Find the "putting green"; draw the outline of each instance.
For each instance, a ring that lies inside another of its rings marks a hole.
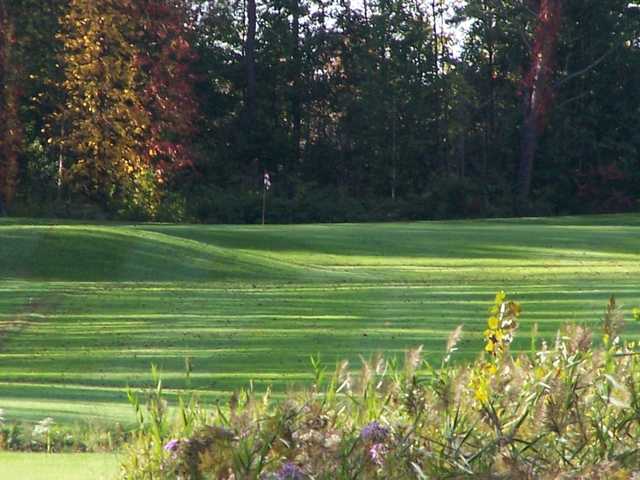
[[[319,353],[328,365],[347,357],[357,366],[360,354],[401,355],[406,348],[422,344],[427,355],[437,360],[449,332],[463,322],[465,335],[458,358],[469,358],[479,352],[487,308],[498,288],[523,302],[524,314],[515,348],[527,348],[531,326],[537,322],[543,335],[551,336],[562,322],[598,322],[609,295],[614,294],[627,309],[640,304],[640,215],[479,221],[283,226],[202,226],[147,224],[101,224],[0,221],[0,405],[8,419],[37,420],[50,415],[60,424],[83,419],[124,423],[132,418],[123,388],[148,384],[150,363],[159,364],[166,387],[176,390],[185,386],[185,356],[193,360],[191,384],[207,398],[221,397],[252,382],[260,390],[271,383],[277,392],[310,377],[309,355]],[[635,324],[626,331],[635,337],[640,331]]]

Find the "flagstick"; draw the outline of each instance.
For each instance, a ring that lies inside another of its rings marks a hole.
[[[266,203],[266,192],[267,190],[265,186],[263,189],[263,195],[262,214],[262,224],[264,227],[265,223],[265,219]]]
[[[266,197],[268,190],[270,190],[271,185],[271,181],[270,176],[266,170],[265,171],[263,177],[263,191],[262,214],[262,225],[265,225],[266,207]]]

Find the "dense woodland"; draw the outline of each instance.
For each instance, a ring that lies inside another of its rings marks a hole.
[[[56,216],[256,223],[261,215],[264,171],[269,172],[273,184],[267,195],[268,222],[410,219],[637,210],[640,193],[640,8],[626,0],[223,0],[0,0],[0,211],[10,215]]]

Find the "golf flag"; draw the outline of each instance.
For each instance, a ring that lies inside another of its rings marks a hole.
[[[269,191],[271,187],[271,181],[269,173],[265,171],[264,176],[264,187],[266,191]]]

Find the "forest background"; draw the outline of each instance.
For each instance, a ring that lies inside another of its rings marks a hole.
[[[364,0],[357,3],[341,0],[0,0],[0,213],[21,216],[243,223],[260,221],[265,171],[272,177],[267,206],[269,222],[358,221],[637,211],[640,187],[640,9],[626,0]]]

